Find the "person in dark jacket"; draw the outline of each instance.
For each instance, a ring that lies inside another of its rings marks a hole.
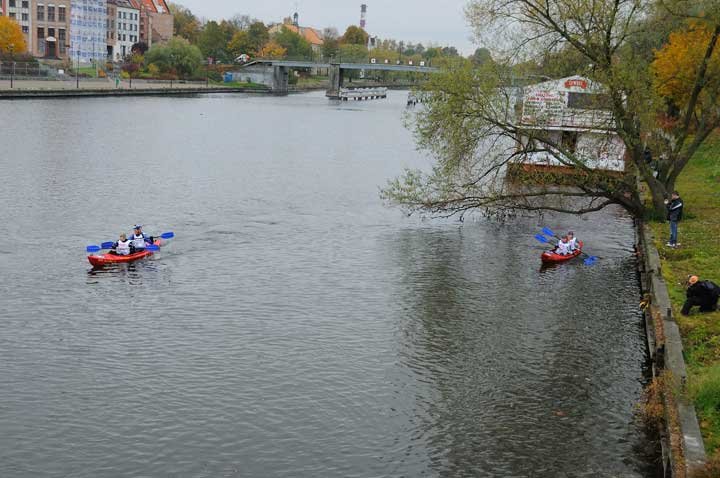
[[[670,239],[666,245],[673,248],[678,246],[677,240],[678,236],[678,223],[682,220],[683,210],[683,203],[677,191],[674,191],[671,196],[671,200],[665,200],[665,204],[667,209],[667,218],[670,223]]]
[[[700,281],[698,276],[691,276],[688,280],[689,285],[686,293],[687,299],[684,304],[681,313],[684,315],[689,315],[691,308],[695,306],[700,306],[700,312],[711,312],[717,310],[718,299],[720,296],[720,286],[711,281],[707,280]]]

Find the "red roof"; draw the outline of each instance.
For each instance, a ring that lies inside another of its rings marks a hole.
[[[162,13],[169,14],[170,11],[165,0],[135,0],[139,3],[143,5],[145,9],[155,13]]]

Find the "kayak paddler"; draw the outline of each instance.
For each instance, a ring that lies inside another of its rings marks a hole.
[[[114,244],[110,254],[121,255],[129,255],[130,253],[131,241],[127,239],[127,235],[123,233],[119,235],[119,240]]]
[[[561,237],[561,239],[558,243],[554,252],[559,255],[567,255],[571,254],[571,248],[568,236],[566,235]]]
[[[579,249],[579,246],[577,238],[575,236],[573,231],[569,231],[567,235],[570,248],[570,251],[573,252],[578,249]]]
[[[130,236],[131,248],[132,253],[143,252],[145,249],[147,244],[152,244],[152,240],[153,238],[146,235],[142,232],[142,224],[137,224],[133,227],[134,231]]]

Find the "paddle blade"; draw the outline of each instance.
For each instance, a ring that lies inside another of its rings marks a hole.
[[[86,251],[89,253],[95,253],[100,251],[101,249],[99,246],[95,245],[89,245],[91,246],[87,246]]]
[[[147,245],[145,249],[149,251],[159,251],[160,249],[160,247],[154,244],[149,244],[151,245]]]
[[[594,265],[597,261],[598,258],[596,256],[592,256],[590,257],[589,257],[584,260],[584,264],[590,266]]]
[[[174,233],[172,232],[165,232],[167,233],[163,233],[160,237],[163,239],[170,239],[175,237]]]
[[[115,242],[105,242],[101,244],[101,248],[104,249],[110,249],[113,247],[114,243]]]
[[[555,237],[555,233],[553,231],[546,227],[545,226],[542,230],[544,234]]]
[[[546,244],[550,242],[547,238],[540,234],[537,234],[533,237],[535,237],[535,239],[542,243],[544,243]]]

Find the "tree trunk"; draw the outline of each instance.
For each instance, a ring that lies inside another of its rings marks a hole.
[[[653,209],[654,214],[658,220],[665,221],[666,215],[667,213],[665,203],[667,190],[663,184],[656,180],[651,183],[648,181],[648,186],[652,197]]]

